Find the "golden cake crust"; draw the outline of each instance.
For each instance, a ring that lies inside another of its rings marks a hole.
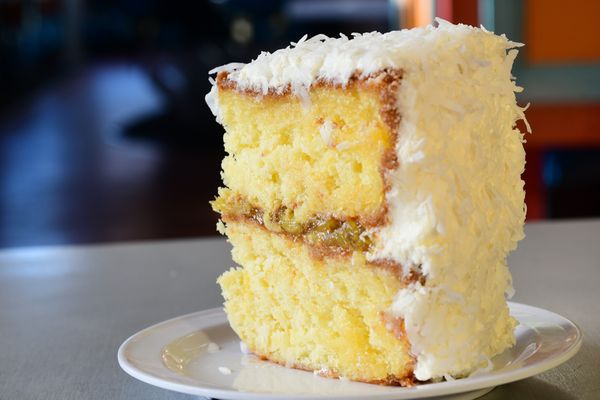
[[[415,378],[413,373],[414,365],[414,359],[412,364],[407,367],[407,374],[404,376],[389,375],[384,379],[379,379],[375,380],[362,377],[353,377],[352,381],[388,386],[394,386],[411,387],[415,386],[418,382]],[[280,360],[275,359],[263,354],[261,354],[249,349],[255,356],[264,361],[268,361],[286,367],[311,372],[322,377],[334,379],[344,379],[344,377],[337,372],[331,369],[321,370],[314,370],[302,364],[296,363],[290,363]]]

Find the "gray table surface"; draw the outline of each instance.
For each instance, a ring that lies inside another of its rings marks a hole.
[[[206,239],[85,246],[12,249],[0,251],[0,399],[189,399],[193,397],[156,388],[133,379],[120,370],[116,358],[118,346],[129,336],[147,326],[183,314],[221,305],[222,300],[215,280],[220,273],[232,265],[227,244],[223,239]],[[515,301],[546,308],[574,320],[585,332],[582,350],[568,362],[539,376],[496,388],[483,399],[600,399],[600,220],[588,221],[534,223],[526,226],[527,237],[509,260],[514,277]]]

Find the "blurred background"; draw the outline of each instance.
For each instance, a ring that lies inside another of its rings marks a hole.
[[[0,0],[0,247],[176,238],[215,235],[216,216],[207,203],[214,198],[219,182],[220,160],[223,156],[221,127],[216,124],[203,99],[210,88],[207,71],[216,66],[233,61],[248,62],[262,50],[274,51],[305,35],[380,31],[425,25],[437,16],[507,34],[510,39],[526,43],[514,71],[518,84],[525,87],[520,103],[532,102],[527,116],[535,134],[527,136],[527,169],[525,174],[529,220],[600,216],[600,41],[600,1],[584,0],[569,3],[559,0],[313,0],[264,1],[230,0],[195,1],[117,0]]]

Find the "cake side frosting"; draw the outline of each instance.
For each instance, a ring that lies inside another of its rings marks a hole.
[[[523,236],[524,206],[523,182],[519,178],[525,164],[521,133],[514,128],[515,121],[524,117],[522,108],[517,106],[514,93],[520,90],[511,79],[510,71],[519,45],[484,30],[438,20],[438,26],[381,34],[377,32],[338,38],[314,37],[273,53],[263,53],[250,64],[228,64],[211,72],[228,71],[227,77],[239,88],[263,94],[291,92],[310,103],[309,88],[318,80],[344,85],[357,73],[364,76],[389,68],[403,70],[403,78],[397,96],[397,106],[401,116],[396,151],[399,167],[387,176],[390,186],[386,196],[388,207],[387,224],[371,230],[375,248],[369,255],[370,260],[390,260],[403,266],[405,275],[417,268],[425,278],[425,283],[416,282],[398,293],[389,311],[403,320],[416,361],[415,376],[421,380],[450,376],[463,376],[488,365],[489,358],[514,343],[514,321],[508,314],[505,296],[511,292],[510,274],[506,265],[506,256]],[[207,96],[207,102],[219,120],[218,90],[216,84]]]
[[[511,67],[517,52],[510,41],[482,30],[442,23],[440,29],[452,30],[452,35],[433,43],[427,54],[416,63],[403,65],[404,77],[398,95],[398,109],[402,116],[396,149],[399,167],[388,176],[391,187],[387,194],[389,224],[375,231],[377,247],[370,256],[374,259],[392,259],[404,266],[405,271],[414,267],[426,277],[426,284],[416,282],[399,292],[391,309],[393,315],[403,318],[416,360],[415,376],[421,380],[446,376],[464,376],[488,366],[490,358],[513,344],[515,321],[510,317],[505,297],[512,292],[511,277],[505,258],[523,236],[525,212],[523,182],[520,177],[525,163],[522,134],[515,127],[515,122],[523,117],[523,110],[516,105],[515,92],[520,90],[511,79]]]

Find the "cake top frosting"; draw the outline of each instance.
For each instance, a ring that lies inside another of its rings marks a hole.
[[[353,74],[358,73],[363,76],[388,68],[404,68],[408,65],[418,65],[420,59],[427,58],[440,49],[460,52],[464,52],[465,41],[464,37],[470,35],[485,35],[502,51],[523,45],[508,40],[504,35],[498,36],[482,28],[476,28],[461,24],[455,25],[437,17],[437,26],[430,25],[425,27],[384,33],[374,32],[360,34],[355,32],[350,38],[340,33],[340,38],[331,38],[321,34],[310,38],[305,35],[296,43],[272,53],[263,52],[249,64],[231,63],[213,69],[208,73],[228,72],[228,80],[235,82],[238,88],[255,91],[266,94],[270,91],[280,92],[290,87],[295,94],[303,96],[306,90],[314,81],[319,79],[345,85]]]

